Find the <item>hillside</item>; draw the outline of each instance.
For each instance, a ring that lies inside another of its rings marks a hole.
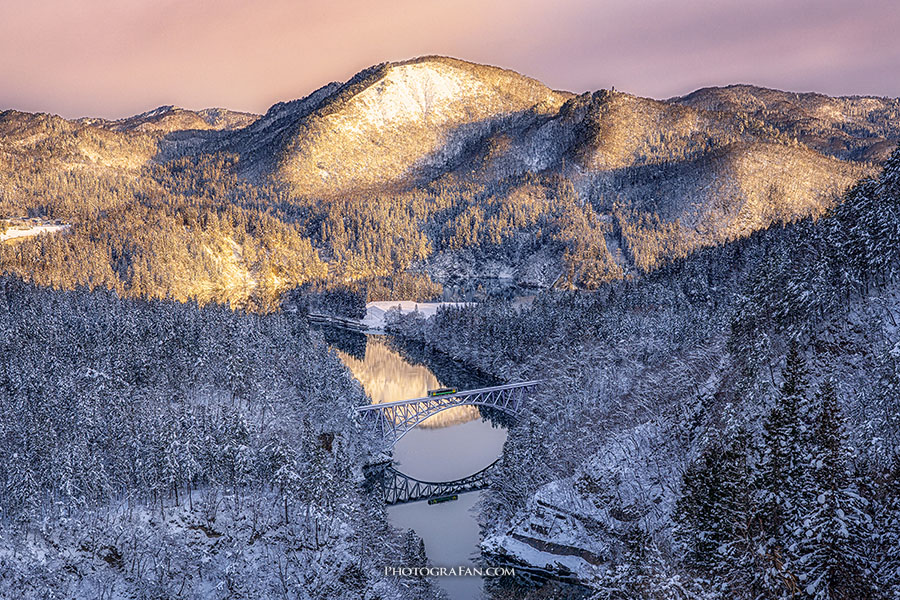
[[[132,117],[112,122],[104,125],[118,131],[125,131],[136,130],[169,133],[182,130],[234,130],[243,128],[254,122],[259,116],[254,114],[232,111],[220,108],[210,108],[194,111],[184,109],[170,105],[161,107]]]
[[[379,598],[399,600],[439,598],[437,592],[424,578],[386,577],[379,560],[408,564],[417,559],[401,533],[388,526],[384,507],[371,502],[359,485],[362,467],[376,447],[357,431],[350,415],[367,397],[327,347],[313,338],[305,324],[284,314],[261,316],[214,306],[203,307],[172,301],[125,300],[113,293],[49,290],[0,276],[0,431],[0,514],[0,598],[32,600],[51,598],[212,598],[224,590],[234,598]]]
[[[704,88],[682,97],[670,99],[669,102],[706,110],[748,114],[765,121],[817,151],[844,159],[867,160],[881,162],[887,158],[900,139],[898,124],[900,120],[900,99],[856,96],[834,98],[815,93],[792,93],[746,85],[734,85],[715,88]]]
[[[546,387],[534,395],[527,417],[512,430],[504,450],[503,472],[482,504],[483,550],[488,560],[515,565],[539,577],[577,582],[598,598],[702,599],[785,598],[893,598],[900,591],[898,498],[897,409],[900,369],[897,317],[900,305],[900,152],[897,148],[878,177],[858,183],[821,217],[769,229],[729,244],[700,251],[633,282],[609,285],[592,294],[544,293],[516,312],[501,303],[484,303],[442,311],[427,321],[408,318],[395,325],[395,333],[420,341],[510,381],[544,379]],[[505,593],[520,598],[554,598],[552,585]],[[501,583],[495,597],[505,597]]]
[[[605,282],[646,273],[697,250],[741,238],[769,225],[822,214],[854,181],[871,174],[899,135],[896,99],[836,98],[739,86],[706,89],[664,102],[607,90],[579,95],[551,90],[539,82],[508,70],[440,57],[425,57],[367,68],[345,83],[330,83],[302,99],[276,104],[261,117],[219,109],[192,111],[168,106],[117,121],[86,119],[71,122],[52,115],[0,112],[0,217],[38,217],[72,222],[72,230],[52,245],[38,239],[1,251],[2,269],[50,286],[99,285],[132,295],[226,301],[236,306],[275,306],[282,291],[306,283],[364,294],[369,301],[400,297],[462,299],[530,287],[595,288]],[[273,236],[248,223],[262,223],[282,233]],[[74,256],[93,256],[90,268]]]
[[[232,130],[244,128],[258,119],[259,115],[220,108],[209,108],[196,111],[170,105],[166,105],[143,113],[117,120],[111,120],[88,118],[78,119],[79,123],[100,127],[116,131],[132,131],[153,132],[166,134],[186,130]]]
[[[155,146],[151,137],[142,133],[124,134],[76,121],[68,121],[55,115],[23,113],[18,111],[8,110],[0,113],[0,173],[7,174],[34,166],[49,170],[92,170],[98,177],[110,171],[127,172],[138,170],[155,155]]]

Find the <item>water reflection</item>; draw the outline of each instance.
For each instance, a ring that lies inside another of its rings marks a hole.
[[[396,527],[402,530],[409,528],[414,529],[424,542],[429,565],[450,567],[457,566],[473,566],[477,554],[480,537],[479,527],[474,515],[480,493],[467,493],[459,496],[459,500],[442,504],[432,505],[422,502],[389,507],[388,512],[389,521]],[[442,577],[434,579],[436,583],[447,592],[451,600],[477,600],[483,598],[483,581],[477,577]]]
[[[374,338],[368,340],[363,361],[338,349],[338,355],[376,404],[423,397],[427,395],[427,391],[449,385],[442,382],[425,366],[408,363],[395,351],[387,347],[383,339]],[[422,422],[421,427],[441,427],[468,422],[480,418],[480,414],[476,406],[461,406],[448,409],[432,416]]]
[[[464,477],[480,470],[495,460],[501,453],[507,434],[505,429],[493,426],[488,422],[479,419],[450,427],[426,429],[415,428],[400,440],[394,448],[393,457],[399,471],[416,478],[431,481],[445,481]],[[388,514],[391,524],[401,529],[412,528],[424,541],[429,564],[435,566],[473,566],[479,558],[480,533],[477,521],[477,503],[481,493],[473,492],[460,495],[457,501],[434,505],[420,502],[388,507]],[[435,581],[455,600],[473,600],[482,598],[482,579],[475,577],[442,577]]]
[[[400,341],[390,336],[362,334],[323,325],[321,329],[325,340],[335,351],[354,376],[361,384],[374,403],[384,403],[423,397],[427,395],[428,390],[443,387],[455,387],[459,389],[469,389],[498,384],[497,380],[471,371],[420,344]],[[446,410],[431,416],[419,425],[425,428],[439,428],[469,422],[488,415],[485,411],[473,406],[462,406]],[[497,419],[499,415],[490,414],[492,421]],[[507,425],[502,419],[498,424]]]

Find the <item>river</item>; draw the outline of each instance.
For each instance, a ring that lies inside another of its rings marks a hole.
[[[467,389],[492,385],[498,382],[448,360],[440,355],[419,346],[404,344],[388,336],[359,334],[322,327],[326,340],[375,402],[388,402],[426,396],[428,390],[440,387]],[[504,428],[482,419],[477,407],[460,407],[437,414],[404,436],[395,447],[393,453],[396,468],[409,476],[426,481],[441,481],[457,479],[477,472],[495,460],[501,453],[507,434]],[[459,495],[459,500],[435,505],[419,502],[389,507],[388,512],[390,522],[401,530],[411,528],[423,539],[430,566],[473,566],[479,554],[480,534],[475,512],[480,491]],[[434,580],[455,600],[470,600],[482,598],[482,580],[477,577],[441,577]]]

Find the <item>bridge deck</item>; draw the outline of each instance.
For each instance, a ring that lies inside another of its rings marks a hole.
[[[492,392],[508,390],[526,387],[531,387],[542,383],[542,380],[535,380],[531,381],[489,387],[458,391],[452,394],[436,396],[428,396],[419,398],[383,403],[378,403],[355,407],[357,411],[381,410],[392,407],[432,401],[440,399],[447,399]]]

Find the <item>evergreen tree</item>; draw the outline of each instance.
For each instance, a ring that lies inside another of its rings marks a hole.
[[[755,584],[774,598],[792,597],[798,591],[797,562],[798,522],[805,502],[804,493],[808,489],[804,482],[807,472],[804,467],[810,460],[805,423],[808,408],[806,398],[808,384],[805,362],[798,348],[795,344],[789,351],[783,375],[783,383],[775,399],[775,403],[763,425],[763,443],[761,460],[754,486],[757,497],[753,518],[755,529],[755,544],[762,563],[756,574]]]
[[[272,473],[272,481],[277,487],[282,500],[284,521],[287,525],[290,521],[289,514],[289,506],[300,488],[302,483],[298,461],[296,455],[289,446],[279,439],[275,441],[270,452],[270,457]]]
[[[818,410],[815,429],[812,482],[814,486],[808,514],[803,517],[801,527],[803,533],[800,548],[801,586],[808,596],[817,600],[845,600],[873,597],[872,574],[866,555],[866,548],[871,537],[871,521],[865,501],[861,498],[852,482],[848,468],[842,418],[833,384],[826,380],[816,397]]]
[[[713,582],[715,586],[725,592],[744,589],[749,577],[747,559],[750,543],[748,529],[752,505],[751,488],[746,484],[751,480],[750,437],[745,431],[738,429],[731,442],[724,449],[720,443],[711,444],[686,471],[683,480],[681,495],[677,503],[674,518],[676,524],[675,533],[685,552],[683,562],[689,571]]]
[[[599,584],[599,590],[592,596],[592,600],[628,600],[640,598],[646,600],[681,600],[691,596],[691,591],[678,576],[671,573],[655,540],[647,532],[636,526],[630,529],[625,537],[624,543],[625,549],[624,554],[613,569],[607,571],[606,576]]]
[[[874,556],[875,582],[885,598],[900,598],[900,460],[895,458],[891,467],[880,473],[874,468],[864,472],[864,477],[855,479],[868,482],[866,496],[872,500],[873,530],[871,538],[875,549]]]
[[[404,535],[403,551],[404,561],[404,566],[417,567],[425,567],[427,564],[424,541],[416,533],[413,529],[407,529]]]

